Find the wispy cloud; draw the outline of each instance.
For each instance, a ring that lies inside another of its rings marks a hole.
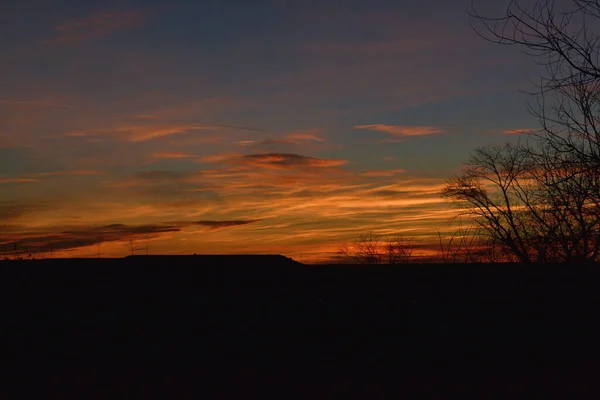
[[[24,175],[19,177],[9,178],[0,178],[0,184],[21,183],[25,183],[38,182],[44,179],[59,176],[83,176],[100,175],[105,173],[103,171],[87,170],[75,170],[71,171],[56,171],[36,173]]]
[[[512,129],[502,130],[501,133],[509,135],[516,135],[529,133],[535,131],[535,129],[531,128],[520,128],[516,129]]]
[[[257,146],[264,145],[262,146],[279,145],[304,145],[308,142],[324,142],[324,139],[319,136],[320,129],[315,129],[311,130],[295,132],[286,135],[281,138],[272,138],[260,140],[245,140],[236,142],[237,145],[246,146]]]
[[[26,215],[36,211],[43,210],[47,207],[40,204],[33,203],[15,202],[6,202],[0,201],[0,218],[4,221],[13,218],[18,218]]]
[[[62,176],[80,176],[101,175],[105,173],[103,171],[91,170],[75,170],[73,171],[57,171],[47,172],[32,174],[32,176],[37,177],[41,177]]]
[[[179,159],[192,158],[196,157],[195,155],[187,153],[175,152],[166,152],[162,153],[157,153],[153,154],[153,157],[157,158],[166,159]]]
[[[242,154],[235,152],[223,152],[225,153],[220,153],[212,155],[200,157],[199,159],[201,162],[210,163],[217,163],[222,162],[233,159],[239,158]]]
[[[63,135],[74,137],[89,137],[101,135],[113,135],[118,141],[141,142],[173,135],[187,133],[195,131],[218,131],[234,129],[237,130],[249,130],[254,131],[261,130],[257,128],[222,124],[208,125],[165,124],[149,124],[145,125],[132,125],[120,126],[112,128],[79,130],[67,132]],[[219,140],[218,135],[204,136],[205,140],[214,142]]]
[[[151,125],[147,126],[127,126],[105,129],[96,129],[72,131],[65,134],[66,136],[79,137],[85,137],[110,134],[114,135],[117,140],[136,142],[140,142],[171,135],[195,131],[205,131],[214,129],[214,126],[180,125]]]
[[[367,177],[391,177],[401,173],[403,173],[407,171],[403,169],[393,169],[391,170],[379,170],[367,171],[363,173],[362,172],[362,176]]]
[[[169,171],[165,170],[154,170],[152,171],[146,171],[136,174],[136,177],[141,180],[157,181],[166,180],[177,180],[187,175],[180,172]]]
[[[63,23],[55,27],[55,36],[48,39],[46,42],[54,44],[62,44],[82,41],[92,39],[100,38],[116,32],[131,28],[141,27],[145,22],[149,14],[148,12],[136,10],[123,10],[119,11],[97,11],[89,15]]]
[[[294,132],[287,135],[286,138],[290,140],[304,140],[322,142],[324,141],[324,139],[317,135],[322,131],[319,129],[313,129],[313,130]]]
[[[231,152],[202,157],[201,156],[200,161],[211,163],[222,163],[235,164],[248,167],[253,167],[261,169],[285,170],[306,167],[316,167],[316,168],[341,166],[347,163],[347,160],[328,159],[324,159],[313,157],[303,156],[298,154],[288,153],[265,153],[261,154],[241,155]]]
[[[0,232],[0,251],[6,252],[13,250],[16,246],[22,252],[38,253],[74,249],[110,242],[148,239],[153,238],[165,233],[179,232],[181,227],[170,225],[138,225],[134,226],[121,224],[111,224],[106,226],[75,228],[68,228],[58,233],[38,232],[10,233],[4,234]]]
[[[28,178],[0,178],[0,184],[22,183],[36,182],[37,180],[38,179]]]
[[[277,145],[292,145],[299,144],[299,142],[291,140],[281,139],[267,139],[263,140],[249,140],[239,141],[234,144],[245,146],[255,146],[260,145],[264,146]]]
[[[257,222],[259,220],[233,220],[217,221],[206,220],[202,221],[198,221],[194,224],[207,227],[211,230],[215,230],[225,228],[240,226],[246,225]]]
[[[395,136],[418,136],[436,134],[445,132],[444,130],[438,127],[430,126],[406,126],[396,125],[374,124],[369,125],[363,125],[355,126],[354,129],[361,130],[371,130],[388,133]]]
[[[245,165],[250,165],[255,167],[271,169],[292,169],[298,167],[334,167],[343,165],[348,162],[345,160],[323,159],[303,156],[296,154],[274,153],[268,153],[264,154],[259,154],[247,155],[234,160]]]

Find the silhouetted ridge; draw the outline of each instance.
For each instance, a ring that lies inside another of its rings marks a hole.
[[[168,262],[203,265],[214,265],[218,264],[231,266],[230,265],[262,266],[267,265],[289,265],[298,266],[302,264],[290,258],[280,255],[207,255],[203,254],[201,255],[135,255],[124,257],[128,260],[133,260],[146,263],[151,262],[158,262],[163,263]]]

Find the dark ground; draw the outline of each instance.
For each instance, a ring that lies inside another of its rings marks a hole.
[[[2,360],[11,361],[70,360],[80,362],[107,360],[138,363],[198,362],[213,366],[249,363],[254,366],[275,362],[283,368],[316,365],[330,368],[390,364],[411,368],[453,367],[456,363],[478,365],[504,362],[532,368],[550,365],[598,366],[600,267],[557,266],[531,267],[512,265],[307,266],[279,256],[231,257],[147,257],[118,259],[79,259],[0,262]]]

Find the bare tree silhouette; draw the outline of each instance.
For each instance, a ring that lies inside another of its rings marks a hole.
[[[379,264],[381,257],[380,250],[381,235],[374,233],[368,233],[364,234],[359,234],[358,238],[352,243],[355,250],[355,257],[361,264]]]
[[[395,264],[411,262],[414,249],[414,241],[412,237],[395,236],[384,241],[381,235],[371,232],[368,233],[359,234],[356,239],[349,244],[345,243],[340,246],[338,250],[338,262],[343,263],[377,264],[384,263]]]
[[[414,239],[411,237],[400,236],[396,236],[388,239],[385,249],[388,264],[394,264],[409,263],[412,258],[414,250]]]
[[[532,94],[536,100],[528,109],[539,121],[541,128],[526,133],[517,145],[491,146],[477,149],[466,163],[462,173],[449,181],[443,193],[447,197],[468,205],[476,223],[490,238],[504,246],[522,262],[597,261],[600,255],[600,7],[599,1],[573,0],[557,5],[553,0],[540,0],[527,7],[517,0],[508,3],[505,15],[497,18],[483,16],[472,6],[473,27],[478,34],[495,43],[519,46],[545,69]]]

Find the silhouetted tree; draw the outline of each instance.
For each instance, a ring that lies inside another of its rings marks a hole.
[[[463,169],[462,174],[449,180],[442,194],[467,206],[467,213],[474,216],[474,220],[481,230],[495,242],[502,244],[523,263],[597,260],[600,250],[600,215],[597,194],[599,180],[598,171],[569,171],[564,165],[549,169],[549,164],[557,161],[555,157],[541,158],[531,152],[529,147],[507,144],[503,146],[478,148]]]
[[[358,238],[353,242],[354,256],[361,264],[378,264],[381,259],[380,249],[381,235],[374,233],[368,233],[364,234],[359,234]]]
[[[486,17],[477,12],[476,6],[472,6],[473,28],[478,34],[491,42],[519,47],[533,58],[544,70],[533,94],[537,100],[529,106],[530,112],[539,119],[541,130],[529,132],[530,145],[527,150],[544,161],[551,161],[550,167],[569,168],[565,171],[574,174],[600,168],[600,2],[596,0],[564,0],[558,6],[554,0],[529,1],[526,7],[521,0],[510,0],[505,14],[499,17]]]
[[[343,264],[350,263],[352,262],[354,257],[353,258],[352,252],[349,245],[347,243],[343,243],[338,249],[338,263]]]
[[[409,237],[401,236],[396,236],[389,239],[385,247],[385,255],[387,256],[387,260],[388,264],[392,264],[409,263],[413,254],[414,248],[413,238]]]
[[[410,262],[412,258],[414,248],[413,239],[409,237],[398,236],[390,238],[386,241],[383,240],[381,235],[370,232],[371,233],[359,234],[356,239],[349,244],[345,243],[340,246],[338,250],[338,262],[343,263],[378,264],[387,262],[391,264],[406,263]]]
[[[440,232],[438,230],[439,246],[438,259],[445,263],[462,263],[485,262],[491,263],[503,260],[502,255],[496,241],[482,233],[479,227],[470,225],[465,228],[461,224],[458,229],[447,239],[445,243]]]
[[[473,6],[474,30],[488,40],[496,43],[520,46],[545,69],[534,94],[536,101],[528,110],[539,119],[541,129],[528,132],[519,144],[479,148],[473,154],[460,175],[450,180],[443,193],[447,197],[466,203],[479,226],[491,239],[502,245],[523,262],[582,261],[597,261],[600,251],[600,36],[600,1],[573,0],[561,3],[561,8],[553,0],[538,0],[527,6],[517,0],[508,3],[505,15],[498,18],[481,16]]]

